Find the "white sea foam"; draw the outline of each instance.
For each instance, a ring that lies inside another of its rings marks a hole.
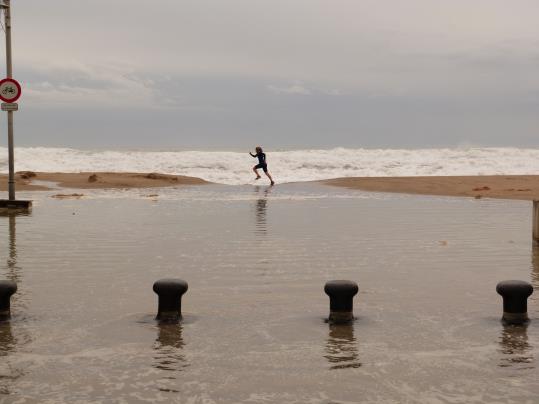
[[[358,176],[412,176],[457,175],[519,174],[539,174],[539,149],[498,148],[412,149],[356,149],[336,148],[328,150],[267,151],[267,158],[270,171],[278,183]],[[253,182],[253,173],[249,170],[257,162],[246,153],[195,151],[97,151],[62,148],[30,147],[16,148],[16,171],[26,170],[50,172],[108,171],[113,172],[156,172],[199,177],[212,182],[227,184],[246,184]],[[0,150],[0,172],[7,172],[7,149],[3,146]]]

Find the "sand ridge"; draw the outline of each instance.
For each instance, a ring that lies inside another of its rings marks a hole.
[[[329,185],[376,192],[389,192],[415,194],[470,197],[480,198],[484,197],[493,198],[525,200],[539,200],[539,175],[493,175],[489,176],[436,176],[414,177],[361,177],[337,178],[320,182]]]
[[[199,178],[185,176],[154,173],[115,173],[105,172],[57,173],[30,172],[25,171],[16,173],[16,190],[29,191],[47,190],[51,188],[34,181],[43,181],[56,183],[59,187],[66,188],[89,189],[110,189],[146,188],[191,185],[201,185],[209,183]],[[6,191],[8,179],[7,175],[3,174],[0,177],[0,191]]]

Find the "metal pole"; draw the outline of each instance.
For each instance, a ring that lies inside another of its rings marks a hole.
[[[8,111],[8,148],[9,170],[9,178],[8,182],[9,192],[9,201],[15,200],[15,186],[14,163],[14,149],[13,126],[13,111]],[[6,46],[6,72],[8,78],[12,78],[12,58],[11,33],[10,0],[3,0],[6,7],[4,10]]]

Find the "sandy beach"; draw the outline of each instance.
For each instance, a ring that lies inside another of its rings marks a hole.
[[[529,200],[539,199],[539,175],[494,175],[492,176],[429,176],[407,177],[354,177],[325,180],[319,182],[328,185],[375,192],[386,192],[483,198],[481,197],[506,199]],[[194,177],[153,173],[116,173],[106,172],[56,173],[34,172],[17,172],[16,177],[16,186],[19,191],[35,191],[51,189],[40,181],[51,182],[62,188],[85,189],[115,189],[148,188],[209,184],[205,180]],[[7,191],[7,176],[3,173],[0,177],[0,191]]]
[[[60,187],[65,188],[88,189],[103,189],[107,188],[114,189],[147,188],[164,187],[186,185],[199,185],[207,183],[206,181],[198,178],[184,176],[153,173],[113,173],[107,172],[55,173],[30,172],[16,172],[16,186],[17,190],[28,191],[49,190],[48,186],[36,182],[42,181],[55,183]],[[7,191],[7,175],[3,174],[0,177],[0,191]]]
[[[479,198],[483,197],[507,199],[528,200],[539,199],[539,175],[496,175],[494,176],[439,176],[417,177],[366,177],[340,178],[322,181],[322,183],[329,185],[376,192],[389,192],[415,194],[472,197]]]

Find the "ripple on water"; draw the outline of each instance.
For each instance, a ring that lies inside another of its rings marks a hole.
[[[295,403],[364,402],[508,402],[534,401],[539,389],[536,364],[539,352],[539,339],[537,295],[529,301],[530,325],[522,328],[504,327],[501,323],[501,298],[494,292],[498,280],[516,278],[537,282],[537,252],[529,240],[530,205],[520,202],[379,195],[315,186],[293,184],[271,189],[215,186],[159,190],[157,202],[140,197],[140,191],[93,191],[78,201],[53,200],[44,194],[31,194],[37,202],[31,216],[0,217],[0,273],[20,285],[13,301],[13,320],[0,326],[0,394],[22,402],[161,402],[277,402]],[[328,325],[321,320],[329,310],[323,284],[332,278],[357,280],[360,290],[355,301],[356,322],[345,326]],[[183,323],[159,325],[154,319],[158,299],[151,289],[154,280],[173,276],[189,281],[189,291],[182,299]]]

